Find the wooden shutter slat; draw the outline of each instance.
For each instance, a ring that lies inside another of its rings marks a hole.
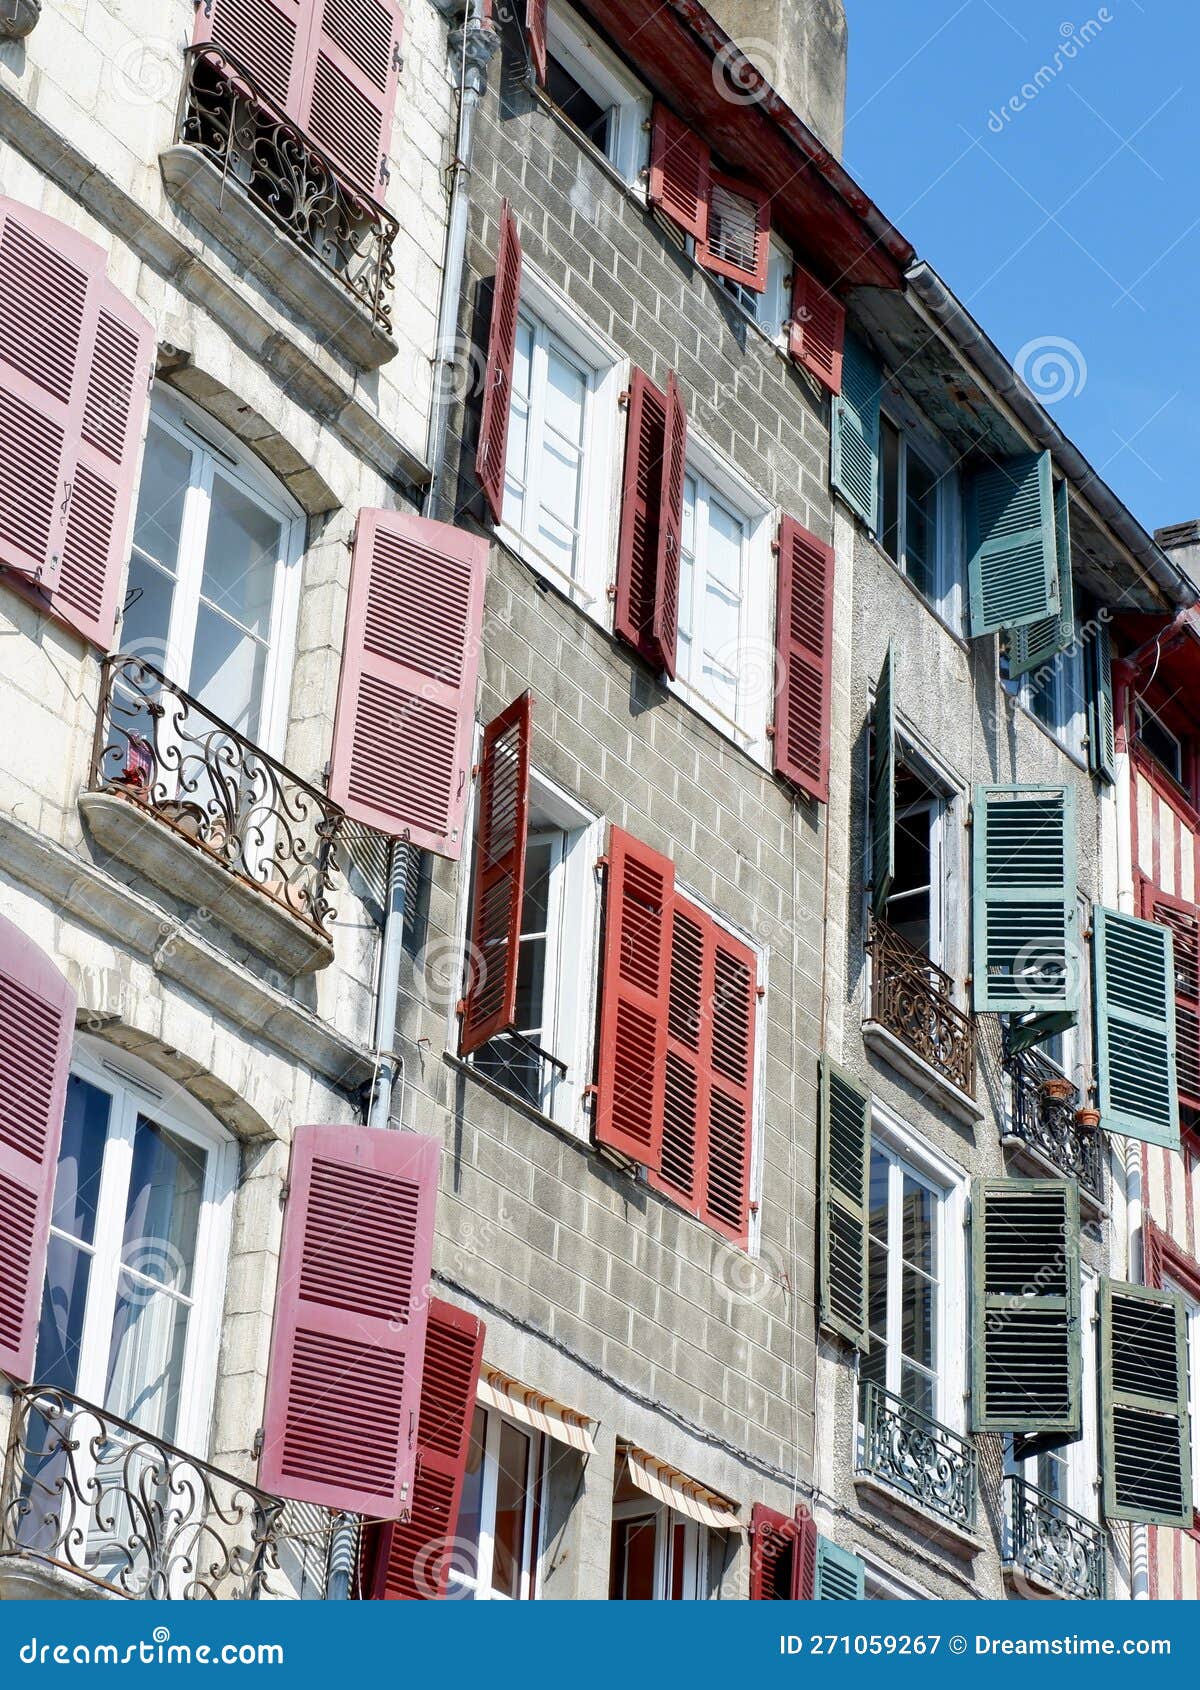
[[[300,120],[314,141],[343,169],[350,181],[378,200],[386,182],[401,59],[404,13],[395,0],[314,0],[300,76]]]
[[[610,837],[605,898],[605,925],[595,1129],[595,1139],[656,1172],[661,1171],[666,1070],[666,1036],[671,956],[671,918],[674,890],[674,868],[669,860],[614,826]]]
[[[710,174],[708,211],[705,236],[697,242],[696,257],[701,267],[760,293],[766,290],[770,252],[771,196],[763,190],[713,169]]]
[[[812,1601],[816,1594],[816,1570],[819,1538],[814,1517],[805,1505],[800,1505],[796,1512],[796,1520],[799,1534],[794,1566],[795,1576],[794,1596],[796,1600]]]
[[[528,828],[530,756],[532,729],[532,694],[527,690],[485,729],[481,755],[474,874],[474,903],[468,985],[462,1025],[460,1053],[467,1056],[499,1033],[515,1028],[521,920],[525,887],[525,863]]]
[[[833,487],[873,533],[877,525],[882,373],[873,355],[852,335],[844,336],[841,390],[833,402],[831,443]]]
[[[1107,621],[1097,620],[1094,634],[1087,647],[1088,693],[1088,757],[1090,770],[1109,783],[1115,783],[1116,775],[1115,750],[1115,720],[1112,681],[1112,649],[1111,634]]]
[[[686,412],[674,373],[669,378],[666,394],[653,385],[641,369],[633,369],[629,399],[613,630],[659,672],[675,677],[680,563],[686,451]]]
[[[343,1126],[308,1126],[296,1128],[282,1248],[259,1477],[263,1489],[290,1499],[392,1520],[407,1515],[412,1504],[416,1425],[426,1333],[440,1141],[412,1134]]]
[[[817,1545],[815,1595],[816,1600],[863,1600],[865,1591],[865,1564],[860,1557],[842,1549],[824,1537],[819,1537]]]
[[[868,1246],[867,1220],[871,1137],[871,1095],[824,1055],[820,1067],[820,1231],[819,1296],[821,1321],[865,1351],[868,1345],[867,1278]]]
[[[1072,645],[1076,636],[1073,575],[1071,553],[1069,488],[1064,480],[1056,484],[1054,494],[1055,547],[1058,573],[1058,610],[1047,618],[1012,630],[1009,645],[1009,673],[1014,678],[1052,663],[1057,656]]]
[[[975,1009],[1030,1015],[1079,1011],[1074,790],[1068,787],[979,786],[975,790],[973,822],[973,972]]]
[[[750,1600],[791,1600],[795,1598],[797,1579],[796,1565],[800,1528],[796,1520],[762,1504],[754,1504],[752,1511],[750,1534],[751,1551]]]
[[[1058,616],[1061,606],[1051,453],[1024,455],[982,467],[968,479],[966,505],[971,635],[977,637],[1002,629],[1013,630]]]
[[[652,116],[649,203],[702,246],[708,231],[711,154],[708,145],[668,108],[656,102]]]
[[[359,822],[456,861],[460,854],[471,757],[488,545],[485,537],[449,525],[395,511],[365,510],[360,513],[354,552],[329,790],[331,798]]]
[[[1158,923],[1170,930],[1172,937],[1176,1033],[1176,1069],[1177,1089],[1181,1103],[1200,1113],[1200,918],[1195,904],[1172,897],[1143,882],[1141,900],[1141,913],[1144,919]]]
[[[819,802],[827,802],[829,787],[831,692],[833,641],[834,551],[787,515],[781,521],[777,544],[778,556],[776,617],[776,642],[779,671],[773,729],[774,771]]]
[[[527,41],[536,80],[540,86],[546,86],[548,70],[548,37],[547,0],[526,0],[525,22]]]
[[[1179,1109],[1176,1067],[1175,970],[1171,927],[1098,907],[1093,912],[1093,955],[1097,1077],[1103,1125],[1109,1131],[1174,1149],[1179,1149]]]
[[[894,641],[890,641],[876,690],[872,746],[871,802],[872,878],[872,906],[876,916],[883,916],[895,874],[895,810],[896,745],[895,706],[895,658]]]
[[[484,396],[475,471],[494,522],[502,522],[509,429],[523,259],[518,224],[506,199],[500,211],[497,267],[493,285]]]
[[[833,396],[842,392],[845,333],[845,307],[796,261],[793,269],[791,311],[789,326],[789,350],[792,357],[806,368]]]
[[[303,86],[305,61],[312,20],[313,0],[210,0],[197,6],[192,44],[223,48],[249,73],[278,107],[298,123],[304,122]]]
[[[1105,1517],[1185,1529],[1193,1524],[1186,1312],[1179,1293],[1103,1279],[1100,1305],[1103,1502]]]
[[[14,923],[0,916],[0,1371],[20,1385],[32,1382],[51,1213],[75,1019],[75,993],[47,955]]]

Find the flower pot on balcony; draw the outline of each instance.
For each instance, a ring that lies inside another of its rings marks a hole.
[[[1079,1108],[1075,1114],[1076,1126],[1082,1131],[1095,1131],[1099,1129],[1102,1117],[1099,1110],[1091,1108]]]
[[[0,40],[23,38],[30,34],[39,20],[41,12],[41,0],[0,0]]]
[[[1048,1100],[1066,1102],[1075,1097],[1076,1089],[1072,1081],[1064,1077],[1051,1077],[1042,1081],[1038,1088],[1041,1095]]]

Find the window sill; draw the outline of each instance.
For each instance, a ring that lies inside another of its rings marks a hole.
[[[885,549],[875,534],[866,529],[857,513],[852,512],[878,558],[904,586],[918,604],[949,636],[964,653],[969,653],[972,644],[961,627],[956,627],[928,597],[920,591]]]
[[[972,1559],[986,1549],[984,1541],[973,1533],[953,1524],[909,1497],[867,1474],[856,1473],[854,1477],[855,1490],[860,1499],[866,1499],[904,1523],[917,1526],[928,1540],[962,1559]]]
[[[868,1019],[862,1024],[862,1038],[867,1049],[907,1078],[925,1088],[944,1109],[965,1125],[974,1128],[986,1117],[984,1108],[913,1051],[901,1040],[880,1022]]]
[[[1078,752],[1067,744],[1049,727],[1018,697],[1009,693],[1016,707],[1055,747],[1058,751],[1083,773],[1089,773],[1086,751]]]
[[[591,1149],[590,1130],[578,1132],[554,1117],[545,1113],[476,1068],[472,1062],[447,1049],[443,1053],[443,1060],[448,1067],[461,1074],[502,1103],[516,1111],[537,1126],[551,1131],[577,1147]]]

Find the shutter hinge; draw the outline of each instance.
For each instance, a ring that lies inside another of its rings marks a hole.
[[[764,985],[760,984],[756,986],[756,995],[759,1000],[765,998],[767,989]]]
[[[400,43],[397,39],[393,44],[393,65],[397,74],[402,73],[404,66],[404,57],[401,48]]]
[[[460,998],[455,1005],[455,1011],[456,1017],[461,1018],[465,1015],[467,1006],[465,998]]]
[[[610,860],[607,854],[601,854],[596,860],[596,869],[605,869],[609,866]]]
[[[779,540],[774,538],[771,542],[771,551],[773,555],[778,556],[781,550]]]
[[[614,602],[618,595],[618,589],[615,583],[610,583],[606,589],[606,596],[610,602]]]
[[[280,1189],[279,1198],[280,1206],[283,1207],[287,1202],[291,1193],[291,1184],[290,1179],[283,1181]]]
[[[261,1458],[265,1440],[264,1429],[260,1426],[255,1432],[252,1440],[251,1449],[251,1456],[256,1460]]]
[[[618,398],[618,407],[622,409],[627,409],[631,399],[631,390],[627,389],[622,391]]]
[[[382,158],[380,163],[379,174],[379,186],[384,187],[390,184],[391,176],[391,171],[389,163],[386,158]]]
[[[599,1093],[599,1087],[595,1084],[590,1084],[582,1089],[581,1100],[585,1106],[593,1104]]]
[[[773,740],[776,736],[776,729],[774,723],[768,723],[765,729],[765,737],[769,740]]]

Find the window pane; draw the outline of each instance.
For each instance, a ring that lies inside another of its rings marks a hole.
[[[36,1351],[35,1376],[39,1384],[72,1392],[77,1388],[80,1350],[91,1265],[91,1257],[74,1245],[52,1235],[49,1244]]]
[[[282,523],[218,473],[214,479],[201,589],[204,597],[242,625],[264,638],[268,636],[276,572],[283,546]]]
[[[654,1581],[656,1550],[656,1519],[651,1516],[618,1522],[615,1528],[614,1572],[620,1580],[612,1594],[620,1599],[633,1600],[652,1600],[654,1596]]]
[[[185,498],[192,470],[192,453],[152,420],[148,433],[142,468],[133,544],[173,573],[177,568]]]
[[[903,1270],[901,1340],[903,1354],[908,1360],[920,1363],[923,1367],[932,1368],[936,1366],[935,1302],[936,1288],[932,1282],[917,1274],[906,1265]]]
[[[903,1177],[903,1251],[906,1261],[930,1275],[935,1272],[936,1222],[935,1200],[930,1190],[906,1172]]]
[[[888,1200],[890,1161],[877,1147],[872,1146],[870,1166],[869,1197],[869,1224],[872,1235],[886,1243],[888,1235]]]
[[[147,1432],[173,1442],[176,1435],[190,1305],[131,1278],[121,1270],[109,1356],[108,1375],[104,1406],[113,1414],[133,1422]]]
[[[168,644],[175,587],[174,579],[135,551],[130,558],[128,581],[120,629],[120,651],[135,656],[168,674]]]
[[[522,933],[544,933],[547,927],[552,868],[555,857],[555,843],[549,840],[530,839],[527,846],[525,890],[521,926]]]
[[[582,446],[587,388],[587,382],[574,363],[570,361],[553,344],[548,348],[545,404],[546,424],[566,442],[577,447]]]
[[[529,1504],[531,1442],[528,1436],[507,1420],[502,1420],[500,1431],[492,1578],[492,1589],[500,1594],[515,1600],[521,1593],[527,1511]]]
[[[936,1418],[936,1382],[934,1378],[905,1363],[901,1371],[901,1397],[904,1402],[928,1418]]]
[[[933,598],[936,594],[938,477],[909,446],[907,454],[905,543],[905,573],[926,597]]]
[[[474,1581],[477,1575],[477,1551],[481,1528],[482,1490],[487,1421],[486,1411],[477,1407],[474,1414],[459,1512],[455,1535],[460,1548],[453,1558],[449,1596],[464,1599],[475,1599]]]
[[[111,1101],[107,1092],[75,1074],[68,1080],[62,1137],[57,1170],[51,1218],[52,1226],[87,1244],[94,1242],[97,1205],[104,1149],[111,1115]]]
[[[894,561],[900,562],[900,523],[899,500],[900,465],[900,436],[895,426],[885,416],[881,422],[881,464],[882,530],[881,537],[884,548]]]
[[[182,1295],[190,1294],[207,1156],[203,1150],[147,1118],[139,1117],[135,1134],[121,1261],[133,1272]]]
[[[250,739],[255,740],[259,733],[267,648],[223,617],[202,604],[198,618],[189,688],[208,709]]]

